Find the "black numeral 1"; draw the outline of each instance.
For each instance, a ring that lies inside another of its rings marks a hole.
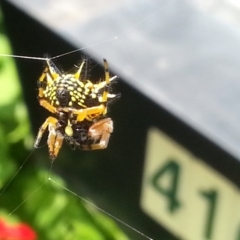
[[[204,235],[205,239],[211,239],[213,235],[214,223],[216,213],[216,209],[218,197],[218,194],[216,190],[211,190],[209,191],[202,191],[200,192],[201,196],[203,196],[208,202],[208,206],[207,217],[204,231]]]

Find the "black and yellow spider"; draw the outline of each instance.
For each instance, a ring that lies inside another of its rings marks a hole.
[[[84,77],[82,73],[84,65],[86,60],[83,60],[80,66],[76,72],[72,74],[63,74],[50,59],[46,60],[47,65],[44,71],[38,81],[38,86],[39,90],[38,97],[40,105],[55,115],[47,118],[40,128],[38,132],[34,146],[38,147],[43,134],[48,126],[49,133],[48,138],[49,157],[53,160],[56,158],[62,146],[64,139],[75,148],[76,147],[85,150],[103,149],[107,147],[110,136],[113,130],[113,123],[111,118],[106,117],[107,107],[109,101],[119,96],[111,93],[110,83],[118,77],[116,76],[110,78],[107,60],[103,60],[104,63],[105,79],[98,83],[94,83]]]

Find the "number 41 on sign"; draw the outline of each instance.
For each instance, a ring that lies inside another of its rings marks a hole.
[[[227,179],[195,156],[189,151],[156,128],[150,128],[148,135],[147,148],[142,186],[141,206],[144,212],[177,237],[186,240],[240,240],[240,193],[237,187]]]

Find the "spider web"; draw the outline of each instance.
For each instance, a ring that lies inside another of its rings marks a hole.
[[[151,240],[153,239],[151,238],[132,226],[123,221],[107,211],[93,203],[93,202],[85,198],[69,188],[60,180],[58,176],[52,173],[54,162],[52,161],[49,168],[49,171],[44,171],[44,173],[41,177],[41,180],[39,181],[37,187],[35,184],[33,188],[30,187],[30,190],[26,190],[26,194],[24,194],[23,199],[8,213],[8,216],[11,216],[18,212],[18,210],[22,208],[25,204],[32,201],[35,202],[36,200],[36,195],[44,188],[52,187],[53,185],[53,190],[63,190],[71,195],[75,198],[80,202],[85,204],[86,209],[92,209],[89,211],[93,211],[97,210],[101,212],[117,222],[133,231],[144,238]],[[24,179],[24,173],[18,176],[26,163],[31,159],[31,155],[37,150],[33,149],[23,163],[14,174],[10,180],[5,186],[2,190],[0,194],[0,198],[6,193],[8,189],[12,188],[15,189],[18,184],[17,180],[17,176]],[[118,239],[128,239],[122,236],[123,237]],[[26,186],[28,184],[25,184],[25,188]],[[57,192],[53,194],[58,194]]]
[[[42,199],[43,188],[47,189],[50,196],[46,203],[50,205],[47,209],[50,213],[47,217],[51,219],[51,215],[54,215],[58,209],[60,204],[54,195],[57,190],[57,196],[62,199],[66,200],[63,193],[64,192],[68,194],[74,203],[84,202],[84,208],[83,212],[86,211],[85,215],[88,215],[93,212],[100,219],[107,221],[103,216],[106,215],[120,224],[135,232],[138,235],[143,237],[143,238],[151,240],[152,238],[144,234],[144,233],[105,210],[96,205],[91,201],[85,198],[81,195],[72,190],[56,175],[52,171],[53,165],[58,163],[57,162],[51,163],[48,171],[41,170],[39,174],[38,169],[30,169],[26,167],[32,159],[33,152],[37,153],[34,148],[30,153],[26,159],[20,165],[8,182],[2,189],[0,193],[0,199],[4,200],[11,196],[17,201],[7,209],[9,209],[8,215],[12,216],[20,211],[28,211],[29,209],[36,207],[33,205],[40,204],[37,199]],[[166,4],[155,11],[148,14],[135,24],[127,28],[125,31],[114,37],[83,48],[79,49],[53,57],[53,59],[65,56],[74,52],[78,52],[84,49],[102,45],[114,41],[122,39],[128,32],[137,27],[141,26],[142,23],[163,10]],[[21,178],[30,172],[31,170],[33,175],[37,172],[37,181],[29,183],[24,182]],[[44,60],[44,58],[29,57],[5,54],[5,56],[16,57],[40,60]],[[21,189],[13,197],[12,193],[12,189],[17,189]],[[119,239],[128,239],[119,232]],[[79,220],[82,218],[78,216],[75,218]],[[51,225],[51,221],[44,219]],[[98,212],[104,213],[100,216]],[[46,160],[45,156],[42,161]],[[38,211],[38,215],[42,215]],[[103,224],[102,228],[106,227]],[[0,55],[4,57],[4,54]],[[96,210],[98,210],[96,214]]]

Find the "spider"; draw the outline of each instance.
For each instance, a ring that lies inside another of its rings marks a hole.
[[[34,145],[35,149],[38,147],[43,134],[48,127],[49,134],[47,142],[48,146],[50,159],[54,160],[58,155],[63,143],[65,139],[74,149],[77,147],[84,150],[88,150],[103,149],[107,147],[111,133],[113,132],[113,122],[111,118],[106,117],[108,104],[112,99],[116,98],[119,94],[112,94],[110,86],[113,80],[118,76],[110,77],[107,60],[103,59],[105,76],[104,80],[98,83],[94,83],[87,79],[82,72],[87,60],[83,60],[75,73],[71,74],[67,74],[61,73],[52,60],[48,59],[46,61],[46,67],[38,81],[38,99],[40,104],[55,116],[48,117],[39,129]]]

